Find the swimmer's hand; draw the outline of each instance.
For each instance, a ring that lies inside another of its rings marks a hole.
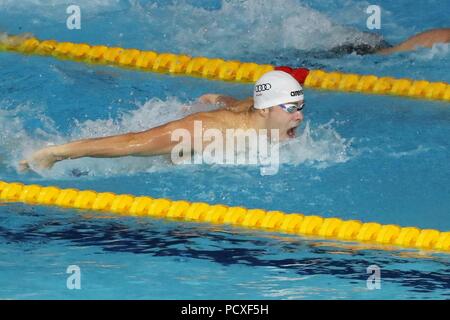
[[[219,108],[223,108],[230,111],[238,113],[248,111],[253,105],[253,99],[249,98],[241,100],[228,96],[217,94],[205,94],[198,98],[199,102],[207,104],[213,104],[219,107]]]
[[[47,147],[37,151],[31,156],[30,160],[23,160],[19,162],[18,170],[21,172],[25,172],[30,170],[32,166],[38,169],[49,169],[59,160],[55,153],[55,146],[50,146],[52,147]]]
[[[198,98],[198,101],[202,103],[216,105],[217,107],[224,108],[228,109],[232,107],[237,103],[240,101],[232,97],[218,94],[205,94]]]
[[[33,37],[34,36],[30,33],[24,33],[17,35],[8,35],[7,33],[1,32],[0,33],[0,44],[5,45],[11,47],[16,47],[18,46],[28,39]]]
[[[198,101],[205,104],[216,104],[217,101],[220,96],[219,94],[204,94],[198,98]]]

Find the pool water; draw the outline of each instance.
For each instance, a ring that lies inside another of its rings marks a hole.
[[[252,94],[251,85],[149,73],[1,52],[0,60],[0,180],[161,197],[284,211],[450,231],[450,168],[449,161],[450,111],[448,103],[392,97],[306,90],[305,122],[298,130],[296,139],[282,146],[279,173],[272,176],[262,176],[256,166],[192,165],[174,166],[165,158],[81,159],[59,163],[50,171],[37,174],[19,174],[16,169],[19,160],[48,143],[61,143],[75,139],[143,130],[197,111],[212,108],[195,102],[198,96],[211,92],[228,94],[242,99]],[[103,213],[26,205],[18,203],[0,203],[0,299],[300,299],[450,299],[450,260],[449,255],[396,248],[387,248],[206,224],[186,223],[146,218],[119,217]],[[272,64],[450,82],[450,50],[447,44],[386,57],[349,55],[334,56],[327,53],[334,45],[367,37],[365,1],[260,1],[78,1],[82,11],[82,30],[68,30],[65,25],[67,1],[0,1],[0,31],[11,33],[32,32],[37,38],[110,45]],[[412,6],[410,1],[378,1],[382,8],[382,28],[379,32],[389,42],[396,43],[417,32],[435,27],[448,27],[450,1],[420,1]],[[66,285],[69,265],[78,265],[81,271],[81,290],[69,290]],[[381,290],[369,290],[367,268],[375,264],[381,268]]]

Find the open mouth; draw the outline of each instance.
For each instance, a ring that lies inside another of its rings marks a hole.
[[[298,127],[295,127],[288,129],[287,132],[288,137],[292,139],[295,138],[296,134],[295,132],[297,128]]]

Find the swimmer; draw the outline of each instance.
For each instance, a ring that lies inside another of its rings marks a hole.
[[[419,33],[411,37],[397,45],[393,46],[384,40],[379,35],[371,33],[366,33],[368,41],[376,44],[370,44],[362,42],[349,43],[345,43],[335,47],[330,50],[333,53],[338,55],[355,53],[360,55],[375,54],[387,55],[399,52],[412,51],[422,47],[430,48],[437,43],[450,43],[450,28],[441,28],[439,29],[433,29]]]
[[[172,133],[177,129],[185,129],[189,131],[192,138],[191,146],[194,146],[194,121],[202,121],[202,130],[213,128],[225,133],[225,129],[253,129],[257,130],[266,129],[268,133],[273,129],[278,129],[280,141],[294,138],[296,129],[303,120],[304,95],[302,87],[296,79],[286,72],[280,71],[270,71],[263,75],[256,83],[254,87],[253,98],[239,100],[232,97],[215,94],[207,94],[200,97],[199,102],[216,105],[218,109],[206,112],[200,112],[189,115],[184,118],[140,132],[133,132],[112,136],[79,140],[65,144],[47,147],[35,152],[29,160],[22,160],[19,165],[19,171],[25,171],[32,166],[39,169],[49,169],[57,162],[69,159],[76,159],[85,157],[102,158],[108,158],[130,156],[150,156],[170,154],[172,150],[179,142],[171,141]],[[190,150],[200,152],[203,150]]]

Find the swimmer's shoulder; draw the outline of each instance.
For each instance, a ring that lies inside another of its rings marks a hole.
[[[215,110],[193,114],[186,118],[186,121],[192,122],[195,121],[201,121],[204,128],[227,128],[234,125],[238,119],[242,118],[242,114],[238,113],[225,109],[218,109]]]

